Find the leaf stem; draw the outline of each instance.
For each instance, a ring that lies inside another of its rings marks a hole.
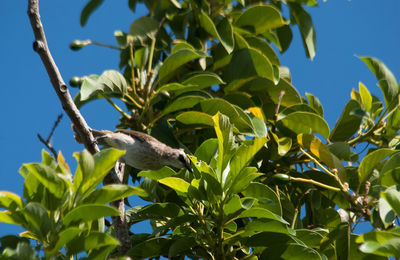
[[[93,41],[90,40],[90,44],[100,46],[109,48],[118,50],[122,50],[121,49],[120,47],[112,46],[114,45],[104,44],[99,42]]]
[[[315,163],[324,171],[333,177],[337,178],[336,177],[335,174],[334,174],[327,169],[317,160],[311,155],[305,151],[302,147],[299,147],[301,152],[308,157]]]
[[[130,101],[137,107],[141,109],[143,109],[143,106],[138,103],[134,98],[129,95],[125,95],[124,97],[127,97],[129,100]]]
[[[131,42],[130,47],[130,52],[131,68],[131,74],[132,86],[133,92],[135,96],[137,95],[136,91],[135,80],[134,63],[133,65],[134,61],[133,56],[133,45]]]
[[[316,181],[311,179],[298,178],[289,176],[289,178],[290,180],[302,182],[309,183],[325,188],[330,190],[337,191],[341,191],[341,189],[339,188],[330,186]]]
[[[119,112],[126,118],[129,120],[131,119],[131,116],[130,116],[124,112],[121,108],[114,103],[108,96],[104,95],[103,95],[106,100]]]

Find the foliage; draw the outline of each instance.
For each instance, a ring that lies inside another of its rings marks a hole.
[[[20,172],[25,179],[24,188],[24,200],[16,194],[5,191],[0,192],[0,206],[6,210],[0,212],[0,222],[18,225],[27,230],[19,234],[20,237],[8,236],[1,238],[2,252],[3,257],[14,259],[38,259],[33,248],[29,246],[29,239],[37,242],[36,250],[42,250],[46,258],[66,259],[80,252],[86,252],[89,258],[99,257],[104,259],[119,243],[112,235],[111,230],[105,232],[104,216],[117,216],[121,213],[113,207],[105,205],[117,199],[137,194],[146,194],[143,190],[125,185],[112,185],[95,189],[118,159],[125,152],[109,148],[102,151],[93,156],[85,150],[74,154],[78,164],[74,177],[60,152],[57,161],[45,151],[42,152],[42,162],[25,164],[21,167]]]
[[[27,231],[22,236],[39,241],[46,257],[67,257],[85,251],[89,257],[106,257],[117,244],[110,229],[104,230],[103,217],[117,214],[113,208],[103,205],[113,200],[135,194],[148,201],[149,205],[132,207],[126,212],[130,225],[150,219],[152,234],[139,234],[132,228],[130,257],[137,259],[152,257],[222,259],[376,259],[400,256],[398,223],[400,190],[400,139],[399,85],[395,77],[381,61],[372,57],[359,57],[376,77],[383,97],[383,102],[360,82],[357,90],[353,89],[349,100],[333,128],[324,121],[324,109],[318,98],[309,93],[303,98],[292,84],[289,69],[282,66],[272,44],[282,53],[290,47],[293,26],[297,26],[303,40],[306,56],[312,59],[316,52],[316,32],[305,6],[317,6],[317,0],[223,1],[172,0],[168,1],[130,0],[129,7],[134,11],[139,1],[147,7],[149,14],[133,21],[128,32],[116,31],[115,36],[120,54],[120,71],[109,70],[97,75],[74,77],[71,82],[80,89],[74,101],[80,107],[103,97],[122,114],[118,127],[144,131],[172,146],[181,146],[191,153],[194,174],[165,167],[157,171],[131,172],[131,178],[139,181],[138,188],[121,185],[95,188],[121,153],[111,150],[104,150],[92,158],[86,151],[75,155],[80,163],[73,179],[62,157],[57,158],[58,164],[44,152],[42,164],[26,164],[21,169],[21,174],[26,178],[24,195],[26,202],[13,193],[1,192],[0,205],[8,210],[1,212],[0,221],[23,226]],[[35,255],[25,238],[5,237],[1,239],[3,256]],[[90,0],[81,15],[81,24],[85,25],[92,13],[104,1]],[[359,235],[352,232],[358,224],[366,221],[372,225],[373,231]],[[78,50],[89,44],[105,45],[88,40],[72,42],[71,49]],[[120,109],[111,98],[121,99],[126,107]],[[90,243],[96,239],[104,239],[104,243]]]

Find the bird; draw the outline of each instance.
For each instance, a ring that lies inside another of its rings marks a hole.
[[[157,170],[165,166],[171,166],[175,168],[186,168],[189,172],[194,173],[190,163],[190,159],[183,149],[175,149],[161,142],[155,138],[147,134],[133,130],[123,129],[118,129],[114,131],[90,129],[97,143],[104,146],[116,148],[120,150],[125,150],[126,152],[121,158],[123,162],[130,166],[139,170]]]

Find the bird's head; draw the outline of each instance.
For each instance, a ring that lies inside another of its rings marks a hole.
[[[171,166],[178,168],[186,168],[189,172],[193,173],[193,169],[191,167],[191,162],[189,158],[186,154],[183,149],[173,149],[174,151],[168,160],[168,164]]]

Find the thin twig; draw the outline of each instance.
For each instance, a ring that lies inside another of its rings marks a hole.
[[[63,114],[59,114],[56,121],[55,122],[47,139],[46,140],[47,143],[50,142],[51,139],[53,134],[54,134],[54,132],[61,120],[63,116]]]
[[[45,141],[44,138],[39,134],[37,134],[37,135],[39,139],[52,153],[55,159],[57,159],[57,153],[55,149],[52,146],[50,142],[55,130],[60,122],[63,116],[63,114],[59,114],[61,115],[58,115],[57,119],[54,124],[47,139]]]
[[[56,151],[48,141],[44,140],[40,134],[37,134],[38,137],[41,142],[50,150],[53,155],[56,160],[57,158],[57,153]]]

